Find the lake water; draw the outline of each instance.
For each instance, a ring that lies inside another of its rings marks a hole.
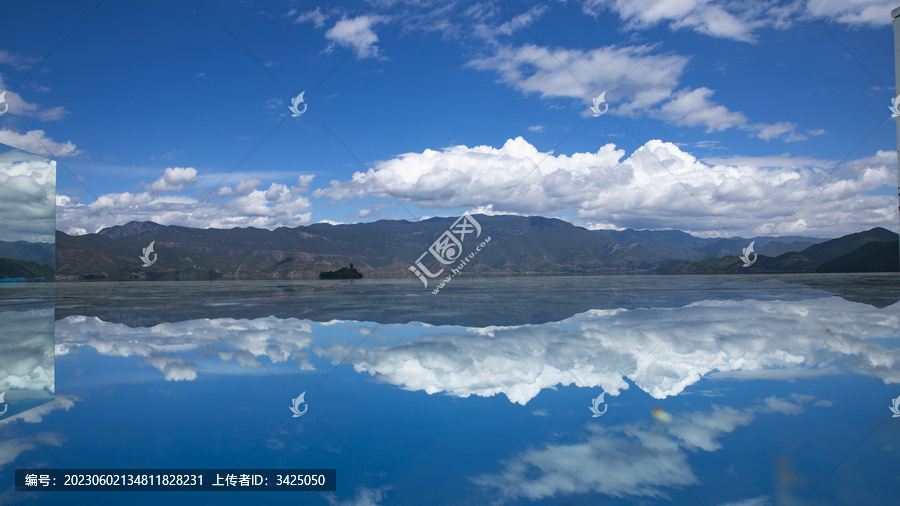
[[[416,280],[88,283],[0,286],[1,369],[8,410],[0,420],[0,504],[197,504],[450,505],[533,504],[541,505],[696,504],[700,505],[891,504],[900,496],[900,418],[892,418],[891,403],[900,393],[900,276],[876,275],[558,277],[455,279],[435,296]],[[336,492],[17,492],[12,488],[15,468],[337,469]],[[291,401],[303,393],[305,413],[293,418]]]

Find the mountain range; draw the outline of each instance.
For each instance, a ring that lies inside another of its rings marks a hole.
[[[252,228],[202,229],[137,222],[102,229],[98,233],[74,236],[57,231],[56,252],[57,279],[160,280],[252,279],[318,279],[318,272],[336,270],[351,263],[367,278],[415,278],[409,268],[457,219],[438,217],[417,222],[390,220],[344,225],[318,224],[270,230]],[[898,270],[898,234],[879,228],[834,239],[794,236],[738,238],[701,238],[676,230],[590,230],[556,218],[474,215],[482,230],[477,240],[492,239],[465,268],[465,275],[658,273],[662,274],[780,272],[865,272]],[[752,241],[758,258],[749,268],[743,268],[739,255]],[[139,257],[152,241],[156,255],[148,268]],[[468,255],[477,245],[470,235],[462,251]]]
[[[47,279],[53,279],[54,272],[55,254],[54,244],[48,243],[21,241],[0,241],[0,280],[15,280],[40,278]]]

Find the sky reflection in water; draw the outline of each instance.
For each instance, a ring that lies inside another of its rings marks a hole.
[[[2,505],[14,500],[37,504],[157,503],[163,498],[177,504],[297,503],[344,504],[686,504],[723,505],[858,504],[890,501],[900,490],[900,482],[891,470],[900,426],[887,407],[900,393],[898,338],[900,322],[896,276],[785,277],[781,279],[620,277],[465,280],[437,296],[422,296],[414,284],[388,281],[341,283],[149,283],[57,285],[56,394],[53,401],[1,420]],[[16,467],[91,468],[337,468],[338,488],[335,493],[146,493],[14,493],[12,473]],[[309,410],[302,418],[291,418],[290,400],[305,391]],[[32,315],[7,304],[3,313],[7,327]],[[590,401],[604,391],[607,413],[591,418]]]

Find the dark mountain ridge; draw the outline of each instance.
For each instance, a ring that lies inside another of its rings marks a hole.
[[[458,219],[438,217],[416,222],[388,220],[346,225],[318,224],[271,230],[254,228],[202,229],[137,222],[106,228],[94,234],[74,236],[57,231],[57,274],[60,279],[102,278],[112,280],[147,279],[318,279],[318,272],[333,271],[352,262],[366,278],[413,278],[408,268]],[[710,258],[725,250],[733,262],[744,247],[754,240],[761,265],[770,262],[765,251],[779,253],[790,245],[804,245],[804,250],[831,242],[825,239],[797,236],[742,238],[699,238],[678,230],[589,230],[555,218],[474,215],[482,229],[480,237],[462,245],[466,254],[489,235],[492,240],[465,269],[465,275],[644,273],[672,271],[698,260],[710,264],[698,271],[696,264],[687,270],[696,272],[722,268],[722,260]],[[815,260],[804,257],[788,264],[805,266],[793,272],[806,272],[824,256],[830,261],[854,250],[853,245],[888,239],[893,232],[883,230],[820,248]],[[146,268],[139,257],[153,241],[156,262]],[[784,266],[769,266],[777,270]]]

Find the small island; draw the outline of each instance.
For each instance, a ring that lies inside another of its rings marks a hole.
[[[362,273],[355,269],[351,262],[349,268],[345,267],[335,271],[319,272],[319,279],[362,279],[363,277]]]

